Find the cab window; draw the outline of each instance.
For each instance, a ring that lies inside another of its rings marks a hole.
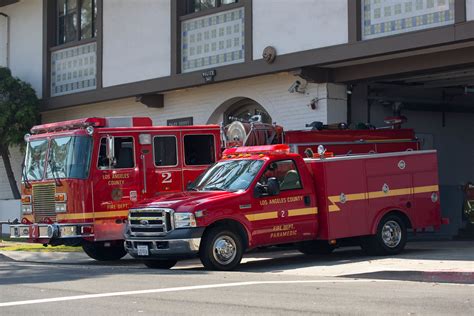
[[[106,154],[106,139],[105,137],[101,139],[100,146],[98,165],[99,169],[108,169],[110,165],[111,169],[119,169],[132,168],[135,166],[134,157],[134,142],[133,137],[114,137],[114,161],[109,161]]]
[[[153,143],[154,149],[154,156],[155,166],[159,167],[162,166],[177,166],[177,141],[175,136],[156,136]]]
[[[270,163],[267,167],[259,182],[261,184],[266,185],[269,178],[274,177],[278,180],[280,187],[280,191],[290,190],[297,189],[301,189],[302,187],[299,173],[293,160],[283,160]]]
[[[184,135],[184,141],[185,161],[186,165],[207,165],[211,164],[215,162],[214,148],[215,148],[213,135]]]

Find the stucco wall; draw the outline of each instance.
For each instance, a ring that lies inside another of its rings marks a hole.
[[[88,116],[116,116],[123,115],[134,116],[143,115],[152,117],[154,125],[166,125],[166,120],[184,117],[193,116],[195,124],[218,123],[222,120],[222,109],[221,105],[233,98],[250,98],[258,102],[267,110],[274,121],[288,129],[303,129],[305,124],[317,120],[327,122],[327,86],[323,84],[308,84],[305,94],[297,93],[289,93],[288,89],[294,81],[299,78],[287,73],[282,73],[209,85],[195,88],[179,90],[165,94],[165,105],[163,109],[148,108],[131,98],[109,102],[75,107],[65,110],[52,111],[43,113],[43,122],[49,122]],[[308,105],[313,98],[321,98],[316,109],[312,110]],[[217,111],[221,115],[213,115]]]
[[[466,16],[468,21],[470,21],[474,20],[474,0],[466,0]]]
[[[104,87],[166,76],[170,75],[170,0],[162,0],[158,1],[150,0],[105,0],[103,6],[103,28],[104,32],[103,41],[103,83]]]
[[[261,59],[263,49],[267,46],[271,46],[275,47],[278,55],[328,46],[346,43],[348,42],[348,15],[347,0],[300,0],[296,1],[278,0],[253,0],[252,4],[253,12],[253,59]]]
[[[10,33],[9,37],[10,41],[9,50],[9,67],[11,68],[13,75],[31,84],[40,99],[42,96],[42,69],[43,57],[42,50],[43,44],[42,1],[36,0],[22,0],[19,2],[8,6],[0,7],[0,12],[8,15],[10,22]],[[1,45],[5,45],[6,38],[3,35],[0,39]],[[5,27],[7,23],[2,23],[0,27]],[[2,29],[1,34],[7,34]]]

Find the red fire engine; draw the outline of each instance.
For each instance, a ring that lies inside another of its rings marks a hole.
[[[350,241],[359,243],[368,253],[380,255],[396,254],[404,249],[407,238],[407,229],[418,230],[428,227],[439,228],[443,221],[440,215],[440,208],[436,151],[411,151],[330,157],[321,145],[315,158],[303,159],[301,155],[290,152],[288,145],[276,145],[233,148],[224,151],[222,160],[213,165],[195,181],[190,191],[163,196],[141,203],[130,210],[125,237],[126,250],[133,256],[142,259],[149,268],[170,268],[180,259],[199,256],[206,269],[230,270],[238,265],[245,251],[257,247],[290,243],[295,243],[303,253],[312,254],[331,251],[342,242]]]
[[[89,256],[98,260],[114,260],[123,257],[126,253],[123,247],[123,231],[129,208],[139,201],[166,192],[182,192],[187,183],[192,181],[210,165],[221,157],[219,125],[175,127],[154,127],[149,117],[128,118],[89,118],[36,126],[31,129],[32,135],[27,137],[27,148],[22,179],[21,224],[10,226],[11,237],[52,245],[81,245]]]
[[[27,148],[22,180],[21,224],[11,226],[11,237],[51,245],[81,245],[89,256],[98,260],[112,260],[120,258],[126,254],[123,245],[124,224],[130,207],[143,200],[164,193],[180,192],[210,165],[221,157],[221,147],[240,145],[254,145],[287,142],[298,152],[316,148],[321,143],[337,154],[399,151],[420,149],[412,129],[391,129],[356,131],[350,130],[292,131],[284,133],[281,127],[255,122],[235,122],[226,127],[226,133],[221,134],[218,125],[169,127],[152,126],[151,119],[144,117],[123,118],[88,118],[34,126],[27,138]]]

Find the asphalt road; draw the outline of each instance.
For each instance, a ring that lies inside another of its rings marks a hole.
[[[309,265],[313,260],[291,253],[285,258],[285,252],[276,259],[251,261],[244,264],[236,272],[214,272],[206,271],[194,261],[186,262],[169,271],[151,270],[129,259],[109,264],[93,262],[82,264],[55,264],[19,262],[0,256],[0,315],[128,315],[132,314],[147,315],[210,315],[224,315],[341,314],[454,315],[474,315],[474,284],[418,282],[380,278],[325,277],[311,272],[300,274],[287,272]],[[354,258],[354,253],[343,256]]]

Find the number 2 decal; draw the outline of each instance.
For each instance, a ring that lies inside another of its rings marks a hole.
[[[162,178],[162,183],[172,183],[172,174],[169,172],[165,172],[161,174],[161,175],[163,179]]]

